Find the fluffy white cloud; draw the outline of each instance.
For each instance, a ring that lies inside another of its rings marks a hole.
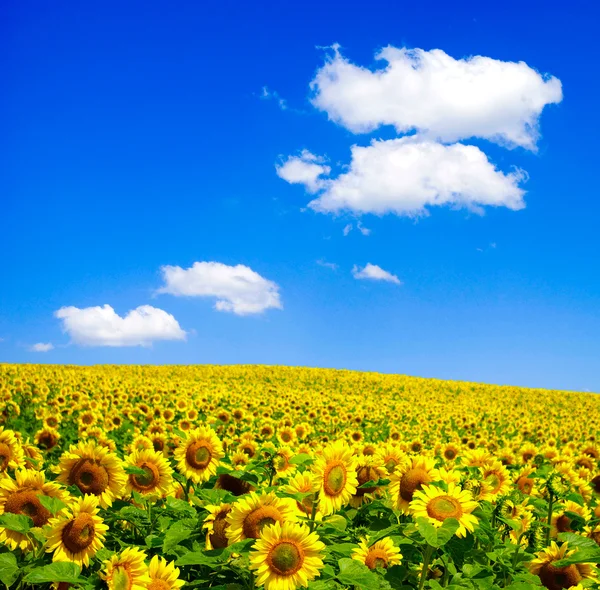
[[[319,70],[311,83],[313,105],[328,114],[330,119],[357,133],[371,131],[382,125],[393,125],[400,134],[415,131],[446,143],[472,137],[479,137],[502,143],[534,149],[539,134],[537,125],[544,106],[562,101],[562,84],[556,77],[542,75],[523,62],[506,62],[481,56],[456,59],[437,49],[429,51],[388,46],[375,55],[376,59],[388,62],[386,67],[375,71],[351,63],[339,53],[335,45],[333,54]]]
[[[128,312],[124,317],[120,317],[111,306],[106,305],[80,309],[72,306],[62,308],[55,312],[55,316],[62,321],[64,331],[69,334],[73,342],[87,346],[109,346],[113,347],[128,346],[150,346],[154,341],[165,340],[184,340],[186,335],[175,318],[163,310],[147,305],[140,306]]]
[[[165,284],[158,292],[181,296],[192,296],[217,297],[215,308],[220,311],[232,312],[238,315],[246,315],[260,313],[270,308],[283,309],[279,294],[279,286],[274,282],[266,279],[245,265],[230,266],[216,262],[195,262],[190,268],[184,269],[178,266],[165,266],[161,268]]]
[[[377,265],[368,263],[362,269],[355,265],[352,270],[352,273],[355,279],[371,280],[375,280],[391,282],[399,285],[401,282],[397,276],[383,269]]]
[[[526,177],[526,173],[519,170],[506,174],[496,169],[481,150],[474,146],[459,144],[447,145],[411,137],[382,141],[374,141],[367,147],[355,146],[351,148],[352,158],[347,171],[335,178],[321,179],[320,195],[308,205],[318,212],[333,213],[341,211],[381,214],[390,213],[412,216],[425,214],[429,206],[451,205],[481,212],[483,206],[503,206],[516,211],[524,207],[523,197],[524,191],[519,185]]]
[[[303,184],[309,192],[316,192],[322,185],[322,181],[321,176],[330,174],[330,167],[323,164],[323,158],[316,156],[307,150],[303,150],[299,156],[291,156],[287,158],[283,164],[275,166],[278,176],[292,184]]]
[[[46,352],[50,351],[54,349],[54,347],[52,343],[36,343],[29,348],[30,351],[35,352]]]

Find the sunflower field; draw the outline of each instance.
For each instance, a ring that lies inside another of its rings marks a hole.
[[[345,371],[261,366],[198,367],[0,365],[0,582],[5,588],[147,590],[188,588],[292,590],[381,589],[466,589],[600,588],[600,395],[531,389]]]

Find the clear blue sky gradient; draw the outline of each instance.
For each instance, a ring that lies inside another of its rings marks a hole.
[[[597,143],[600,136],[597,26],[599,14],[592,3],[505,2],[497,9],[483,3],[329,2],[29,2],[4,2],[0,23],[1,94],[0,175],[0,361],[70,363],[256,363],[318,366],[405,373],[420,376],[567,389],[600,391],[600,259]],[[525,210],[487,209],[484,216],[438,207],[419,221],[393,216],[363,218],[373,234],[341,233],[350,216],[335,217],[302,210],[309,200],[300,187],[289,186],[274,174],[277,157],[305,149],[347,162],[351,144],[367,145],[371,136],[353,136],[310,106],[308,84],[323,61],[322,47],[337,42],[355,63],[372,66],[374,51],[386,45],[442,49],[455,58],[476,54],[526,63],[563,81],[564,101],[543,110],[538,154],[475,141],[504,172],[516,164],[529,172]],[[246,265],[279,284],[284,308],[248,318],[214,311],[212,299],[155,296],[161,264],[187,266],[202,260]],[[144,303],[169,311],[190,334],[186,342],[159,342],[148,348],[85,348],[70,344],[53,312],[64,305],[82,307],[109,304],[121,315]],[[349,270],[370,261],[399,276],[404,285],[354,280]],[[291,107],[283,112],[274,101],[260,99],[262,86],[276,91]],[[52,342],[57,347],[45,355],[27,350],[35,342]],[[318,258],[340,265],[336,272],[316,264]]]

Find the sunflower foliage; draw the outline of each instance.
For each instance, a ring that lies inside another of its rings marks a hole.
[[[165,367],[107,366],[89,367],[0,365],[0,583],[8,589],[163,590],[198,587],[225,590],[331,590],[344,589],[387,590],[600,588],[600,420],[600,398],[592,394],[536,390],[343,371],[277,367]]]

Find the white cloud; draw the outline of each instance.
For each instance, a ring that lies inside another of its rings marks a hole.
[[[360,221],[357,223],[357,227],[360,232],[363,236],[368,236],[371,234],[371,230],[363,225]]]
[[[265,100],[274,100],[278,105],[281,110],[287,110],[288,108],[286,100],[281,97],[277,91],[271,91],[267,86],[263,86],[260,97]]]
[[[215,308],[220,311],[232,312],[238,315],[244,315],[260,313],[270,308],[283,309],[279,293],[279,287],[276,283],[266,279],[245,265],[230,266],[216,262],[195,262],[190,268],[184,269],[178,266],[165,266],[161,268],[165,285],[158,292],[181,296],[217,297]]]
[[[348,224],[344,227],[343,231],[343,235],[346,236],[352,231],[353,227],[353,225],[352,224]]]
[[[368,263],[362,269],[355,265],[352,270],[352,273],[355,279],[375,280],[391,282],[399,285],[402,284],[397,276],[383,269],[377,265]]]
[[[55,316],[62,321],[64,331],[69,334],[73,342],[86,346],[108,346],[112,347],[129,346],[150,346],[154,341],[165,340],[185,340],[186,334],[172,315],[160,309],[147,305],[140,306],[128,312],[124,317],[120,317],[110,305],[105,305],[80,309],[72,306],[62,308],[55,312]]]
[[[276,165],[276,169],[278,176],[292,184],[303,184],[309,192],[317,192],[322,185],[322,181],[321,176],[330,174],[330,167],[323,164],[323,158],[318,157],[307,150],[303,150],[299,156],[290,156],[282,165]]]
[[[35,352],[46,352],[50,351],[54,349],[54,347],[52,343],[36,343],[29,348],[30,351]]]
[[[344,58],[335,45],[334,53],[318,71],[311,84],[313,105],[328,114],[329,118],[356,133],[369,132],[383,125],[392,125],[401,134],[414,131],[445,142],[451,142],[472,137],[479,137],[513,146],[517,145],[533,150],[539,135],[538,124],[541,113],[545,105],[562,102],[562,84],[557,78],[540,74],[523,62],[506,62],[481,56],[455,59],[439,49],[429,51],[388,46],[375,55],[376,59],[388,62],[384,69],[372,70],[356,65]]]
[[[328,262],[322,259],[318,259],[320,260],[317,260],[317,264],[321,266],[329,269],[335,271],[338,269],[338,265],[335,263]]]
[[[518,185],[527,178],[525,171],[519,170],[506,174],[496,169],[479,148],[462,144],[444,145],[436,142],[406,137],[387,141],[374,141],[367,147],[355,146],[351,148],[351,161],[346,171],[335,178],[322,178],[318,197],[309,203],[309,207],[319,212],[332,213],[343,211],[380,214],[391,213],[410,216],[427,214],[427,207],[449,205],[481,212],[483,206],[502,206],[517,211],[525,206],[523,200],[524,190]]]

